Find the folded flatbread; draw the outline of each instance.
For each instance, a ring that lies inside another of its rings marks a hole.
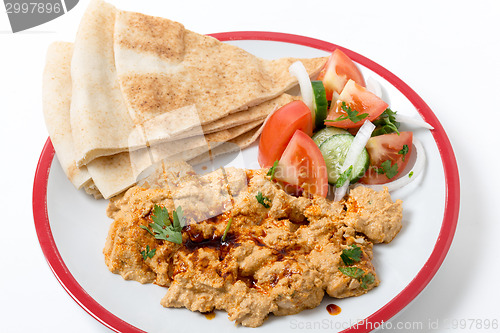
[[[71,63],[72,93],[70,117],[74,146],[77,157],[76,162],[78,166],[86,164],[93,159],[99,156],[111,155],[120,152],[145,146],[146,142],[141,129],[136,127],[131,118],[119,88],[113,52],[114,26],[116,10],[113,6],[101,1],[96,0],[91,2],[81,21],[74,44],[74,50]]]
[[[254,143],[259,137],[263,129],[263,125],[260,126],[238,136],[221,144],[214,147],[208,152],[203,152],[189,159],[185,159],[190,165],[195,165],[209,161],[213,159],[217,156],[226,154],[236,152],[248,147]]]
[[[103,199],[103,197],[99,190],[92,181],[88,183],[83,187],[86,193],[93,196],[96,199]]]
[[[260,119],[245,122],[244,116],[232,119],[243,123],[239,125],[205,135],[192,136],[184,139],[164,142],[151,147],[122,152],[109,156],[100,157],[93,160],[85,166],[76,167],[69,115],[71,99],[71,84],[70,64],[73,47],[73,43],[55,42],[49,46],[43,80],[43,94],[44,114],[47,127],[59,160],[64,171],[76,188],[84,187],[86,192],[95,196],[109,198],[134,185],[142,172],[154,163],[166,158],[173,160],[188,160],[215,148],[224,142],[243,137],[249,133],[255,133],[264,120]],[[296,98],[290,95],[285,94],[277,98],[249,109],[241,114],[252,118],[255,113],[259,118],[272,112]],[[221,149],[215,151],[217,154]]]
[[[110,155],[178,138],[181,134],[198,126],[212,123],[233,113],[244,110],[276,97],[297,83],[296,79],[289,74],[288,67],[296,58],[284,58],[273,60],[261,59],[235,46],[223,43],[213,38],[189,31],[179,23],[166,19],[118,10],[114,7],[100,0],[92,0],[83,18],[77,34],[71,68],[73,79],[73,99],[71,105],[71,124],[77,158],[76,165],[81,166],[100,156]],[[316,74],[325,62],[326,58],[301,59],[311,76]]]
[[[288,67],[296,58],[283,58],[275,60],[260,59],[239,48],[187,30],[181,24],[166,19],[121,11],[100,0],[92,0],[81,22],[74,45],[70,43],[56,42],[49,47],[43,81],[43,96],[44,114],[50,136],[63,170],[74,185],[97,197],[109,198],[135,184],[143,171],[162,159],[198,160],[248,146],[257,139],[266,116],[296,97],[282,93],[297,83],[288,72]],[[301,59],[311,76],[316,74],[325,62],[325,58]]]
[[[181,160],[186,160],[208,151],[208,150],[245,133],[262,124],[263,120],[253,122],[210,134],[193,137],[176,141],[169,141],[148,147],[126,152],[119,153],[111,156],[105,156],[97,158],[90,162],[87,167],[94,183],[105,199],[109,198],[125,190],[136,183],[141,178],[141,174],[149,167],[154,164],[166,159],[170,161]]]
[[[202,129],[205,134],[208,134],[240,125],[258,120],[263,120],[271,113],[280,107],[292,101],[297,99],[297,97],[285,93],[275,98],[250,108],[247,110],[234,113],[208,124],[202,126]]]
[[[43,84],[42,93],[44,117],[48,132],[62,168],[68,178],[74,185],[78,189],[90,183],[91,179],[86,167],[77,167],[76,163],[77,155],[75,154],[71,128],[70,123],[70,106],[72,90],[70,71],[70,67],[73,50],[73,44],[65,42],[55,42],[50,45],[47,52],[45,69],[43,75]]]

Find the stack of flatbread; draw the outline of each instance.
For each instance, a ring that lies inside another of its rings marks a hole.
[[[288,73],[288,67],[297,60],[302,60],[310,76],[317,75],[327,58],[296,59],[290,58],[267,60],[256,57],[238,47],[220,42],[216,39],[189,31],[180,24],[171,20],[118,10],[114,6],[99,0],[92,0],[83,18],[74,43],[56,42],[49,46],[43,80],[43,102],[46,125],[60,163],[72,183],[97,197],[109,198],[135,184],[140,174],[150,166],[164,159],[179,159],[196,163],[203,159],[209,151],[214,155],[226,152],[231,149],[221,143],[228,142],[241,149],[257,140],[264,119],[281,106],[297,98],[285,93],[297,83],[295,78]]]

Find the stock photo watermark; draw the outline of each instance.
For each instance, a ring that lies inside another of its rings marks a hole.
[[[382,321],[354,320],[347,320],[343,321],[331,319],[326,319],[314,321],[308,321],[292,319],[289,323],[289,329],[317,331],[323,330],[328,331],[334,330],[339,331],[350,328],[355,329],[381,330],[410,331],[422,331],[426,332],[438,330],[448,330],[457,331],[461,330],[474,331],[500,331],[500,324],[498,318],[456,318],[448,319],[431,319],[420,321]]]
[[[23,31],[40,25],[57,18],[63,15],[72,9],[77,5],[79,0],[30,0],[26,1],[20,0],[4,0],[5,10],[9,19],[10,25],[13,33]]]

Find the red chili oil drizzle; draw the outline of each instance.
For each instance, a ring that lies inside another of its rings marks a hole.
[[[341,313],[341,308],[338,306],[334,304],[328,304],[326,308],[329,314],[332,315],[337,315]]]

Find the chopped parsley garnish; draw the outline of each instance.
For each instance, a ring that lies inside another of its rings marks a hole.
[[[399,130],[400,123],[396,121],[396,117],[397,111],[392,111],[389,107],[378,117],[372,122],[376,127],[371,136],[375,136],[392,133],[396,133],[399,135]]]
[[[176,210],[173,211],[173,225],[178,227],[178,228],[182,229],[182,227],[186,226],[186,220],[184,216],[183,215],[183,211],[181,207],[179,205]]]
[[[361,269],[357,267],[339,267],[339,271],[340,271],[345,275],[352,278],[357,279],[361,279],[365,272]]]
[[[381,167],[374,167],[376,172],[379,174],[385,174],[389,180],[390,179],[393,178],[398,172],[398,166],[396,162],[394,165],[391,165],[391,161],[389,160],[385,160],[387,161],[382,162],[380,166]]]
[[[221,240],[224,242],[228,233],[229,230],[232,222],[232,218],[231,216],[227,224],[223,235]]]
[[[344,249],[341,254],[340,256],[343,261],[345,265],[350,266],[354,264],[355,263],[360,261],[362,256],[362,251],[360,247],[356,245],[351,245],[350,248]]]
[[[278,164],[278,160],[276,160],[273,164],[273,165],[269,170],[266,175],[271,177],[270,180],[272,181],[274,178],[276,170]]]
[[[405,160],[407,153],[408,155],[409,149],[408,145],[404,144],[402,149],[398,152],[398,154],[403,155],[402,160],[402,161],[406,161]]]
[[[259,191],[257,195],[256,196],[257,201],[266,208],[270,208],[271,203],[272,203],[270,199],[262,195],[263,194]]]
[[[415,172],[411,171],[408,176],[410,179],[413,175],[414,173]]]
[[[336,185],[335,183],[336,188],[338,188],[342,187],[345,183],[345,182],[349,180],[353,169],[353,167],[352,165],[342,173],[340,174],[338,179],[337,180]]]
[[[141,251],[141,254],[144,260],[146,260],[147,258],[151,258],[150,259],[155,255],[156,251],[156,249],[150,249],[149,245],[147,245],[146,248],[146,250]]]
[[[348,119],[355,123],[360,121],[368,117],[368,113],[364,113],[360,114],[359,113],[358,111],[354,110],[343,101],[342,100],[341,108],[345,113],[346,111],[346,115],[342,115],[333,120],[327,120],[325,121],[332,122],[336,122],[346,120]]]
[[[369,284],[373,284],[375,281],[375,276],[371,273],[369,273],[365,275],[361,278],[361,286],[363,289],[367,289]]]
[[[369,285],[374,283],[375,281],[375,276],[371,273],[365,274],[365,271],[359,268],[355,267],[339,267],[339,271],[340,271],[345,275],[361,282],[361,286],[363,289],[367,289]]]
[[[155,204],[153,210],[153,214],[151,217],[154,222],[149,224],[149,228],[145,226],[141,225],[141,228],[147,231],[157,239],[162,240],[166,240],[178,244],[182,244],[182,232],[181,234],[182,227],[186,225],[185,218],[184,218],[182,209],[180,206],[172,212],[173,220],[171,223],[169,216],[168,211],[165,207],[161,207]]]

